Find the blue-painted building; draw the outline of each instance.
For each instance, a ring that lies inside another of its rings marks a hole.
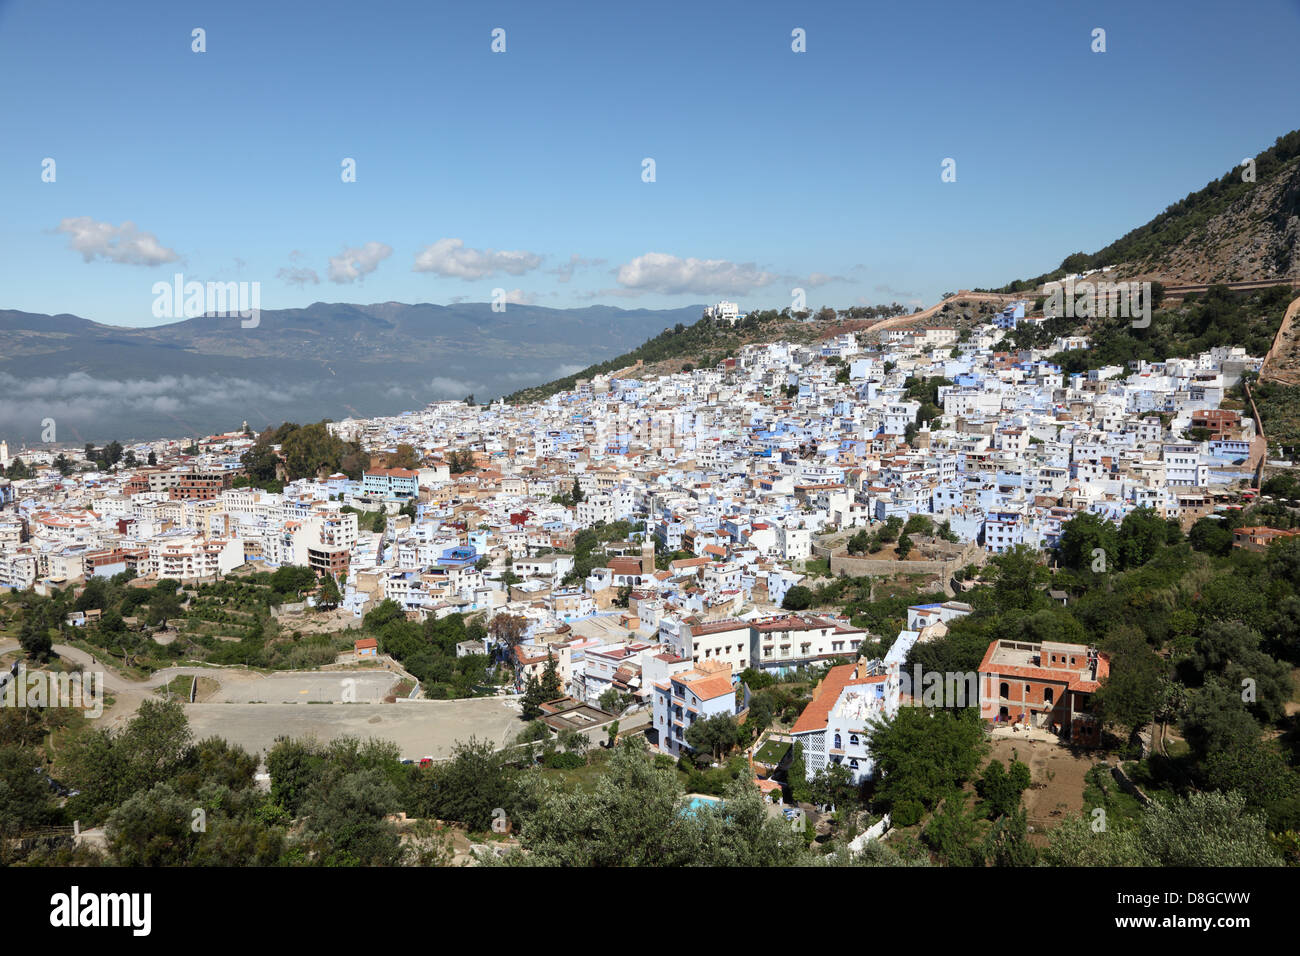
[[[1017,323],[1025,318],[1025,301],[1017,301],[1004,308],[994,319],[994,325],[1001,329],[1013,330],[1017,328]]]

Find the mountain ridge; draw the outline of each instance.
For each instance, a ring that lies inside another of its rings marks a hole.
[[[489,303],[317,303],[298,309],[262,310],[258,326],[244,329],[239,318],[194,317],[142,328],[110,325],[66,313],[52,315],[0,309],[0,387],[8,400],[0,405],[0,434],[13,441],[39,441],[45,419],[55,419],[59,441],[189,436],[227,429],[246,419],[260,427],[282,421],[400,413],[438,399],[500,396],[528,383],[562,376],[597,359],[618,354],[666,328],[698,317],[703,305],[661,310],[592,306],[571,310],[515,303],[496,313]]]

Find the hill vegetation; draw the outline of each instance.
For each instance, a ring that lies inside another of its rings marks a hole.
[[[1216,285],[1203,294],[1190,294],[1182,301],[1153,311],[1148,328],[1134,328],[1130,319],[1102,319],[1084,320],[1062,317],[1049,319],[1040,326],[1024,325],[1010,334],[1008,344],[1016,348],[1043,348],[1059,336],[1086,334],[1090,340],[1089,349],[1063,352],[1052,357],[1067,373],[1138,361],[1158,362],[1169,358],[1188,357],[1219,346],[1242,346],[1250,356],[1261,357],[1269,351],[1287,305],[1295,293],[1286,285],[1241,294],[1232,292],[1224,285]]]
[[[839,330],[838,321],[864,322],[907,314],[907,308],[897,303],[886,305],[855,307],[839,311],[825,306],[816,313],[767,310],[752,312],[733,326],[716,322],[704,317],[692,324],[677,323],[636,348],[608,360],[593,364],[577,372],[541,385],[524,388],[505,397],[512,404],[540,401],[559,392],[573,389],[578,381],[642,365],[642,374],[653,375],[699,367],[711,367],[737,354],[741,346],[782,340],[800,343],[818,340]]]
[[[707,367],[734,355],[741,346],[749,342],[783,339],[805,341],[811,339],[809,325],[789,317],[774,313],[770,315],[748,317],[732,327],[703,318],[690,325],[679,323],[632,350],[605,361],[593,364],[580,371],[544,384],[523,389],[506,396],[506,402],[517,403],[540,401],[558,392],[573,389],[579,379],[586,379],[642,364],[649,365],[676,360],[690,360],[689,364]]]

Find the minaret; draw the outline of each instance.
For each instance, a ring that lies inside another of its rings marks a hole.
[[[647,532],[642,544],[640,562],[641,560],[641,572],[643,576],[651,575],[655,573],[656,569],[655,564],[655,539]]]
[[[0,440],[0,468],[8,468],[10,461],[7,442],[3,440]]]

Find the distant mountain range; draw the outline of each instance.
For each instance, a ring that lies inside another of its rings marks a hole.
[[[440,399],[460,399],[471,393],[480,402],[573,372],[622,353],[675,324],[696,322],[703,305],[671,310],[627,310],[606,306],[566,310],[514,304],[496,313],[487,302],[450,305],[384,303],[369,305],[318,302],[304,309],[262,310],[257,328],[243,328],[237,318],[194,318],[149,328],[114,327],[70,315],[44,315],[0,309],[0,436],[11,444],[40,442],[45,420],[54,419],[56,440],[63,443],[191,436],[232,429],[245,420],[257,430],[271,423],[393,414]]]

